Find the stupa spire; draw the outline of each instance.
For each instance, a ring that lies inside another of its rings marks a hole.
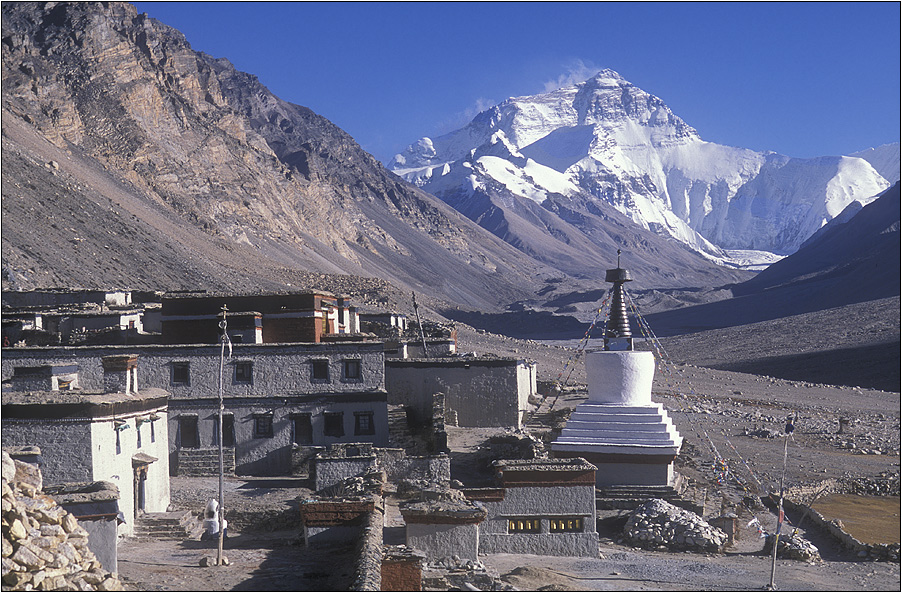
[[[629,271],[620,267],[620,260],[621,250],[617,249],[617,268],[607,270],[605,280],[614,284],[609,317],[605,327],[604,340],[604,351],[618,351],[633,350],[632,334],[629,322],[623,285],[627,282],[632,281]]]

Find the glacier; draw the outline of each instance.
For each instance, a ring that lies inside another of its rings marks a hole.
[[[798,249],[804,241],[853,202],[866,205],[891,184],[875,167],[898,176],[898,144],[853,155],[803,159],[706,142],[659,98],[636,87],[612,70],[603,70],[586,81],[538,95],[511,98],[478,114],[463,128],[435,138],[421,138],[387,163],[391,171],[451,204],[469,203],[475,193],[505,194],[500,203],[513,205],[514,200],[527,200],[553,208],[568,200],[577,209],[603,214],[603,207],[611,206],[642,227],[676,239],[711,260],[730,267],[759,269]],[[466,214],[477,221],[480,213],[471,211]]]

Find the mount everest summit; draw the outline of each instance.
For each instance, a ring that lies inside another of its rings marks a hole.
[[[854,202],[865,205],[899,178],[898,143],[852,155],[805,159],[720,145],[705,141],[658,98],[638,88],[612,70],[604,70],[584,82],[539,95],[511,98],[477,115],[466,127],[434,139],[423,138],[394,157],[388,167],[405,179],[438,196],[471,219],[535,258],[548,251],[588,242],[607,249],[611,241],[618,242],[617,231],[606,226],[617,210],[640,226],[679,241],[717,263],[742,267],[761,267],[797,250],[808,237]]]

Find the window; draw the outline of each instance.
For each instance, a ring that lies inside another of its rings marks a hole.
[[[344,379],[349,380],[359,380],[361,377],[361,361],[358,359],[347,359],[343,361],[343,369]]]
[[[150,431],[151,443],[155,442],[155,429],[154,420],[150,420]]]
[[[223,447],[235,447],[234,422],[234,416],[231,414],[223,414]],[[218,424],[219,420],[218,415],[213,417],[213,432],[212,443],[214,446],[218,446],[218,441],[219,431]]]
[[[508,518],[508,533],[539,533],[541,529],[541,520],[537,518]]]
[[[582,518],[576,517],[568,517],[566,518],[554,518],[550,519],[550,532],[554,533],[573,532],[582,532]]]
[[[141,429],[141,423],[136,420],[136,429],[137,447],[139,450],[142,446]]]
[[[326,412],[324,415],[324,436],[340,437],[344,435],[343,418],[343,412]]]
[[[308,413],[304,414],[297,414],[292,416],[292,442],[299,445],[308,445],[313,444],[313,435],[311,414]]]
[[[273,431],[273,413],[268,413],[264,414],[254,414],[254,438],[271,438],[274,436]]]
[[[171,381],[173,385],[190,385],[190,362],[173,362],[171,365]]]
[[[354,412],[355,420],[355,435],[371,435],[375,434],[375,429],[373,421],[374,412]]]
[[[178,446],[181,448],[199,448],[198,427],[198,420],[197,416],[190,416],[187,415],[179,417],[178,430]]]
[[[253,363],[249,361],[235,362],[235,383],[239,383],[248,384],[253,383]]]
[[[311,360],[311,377],[312,381],[329,381],[329,360]]]

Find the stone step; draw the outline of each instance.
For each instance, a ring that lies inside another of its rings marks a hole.
[[[185,539],[190,537],[199,520],[191,511],[173,511],[175,512],[143,513],[136,518],[134,533],[136,537],[159,539]]]

